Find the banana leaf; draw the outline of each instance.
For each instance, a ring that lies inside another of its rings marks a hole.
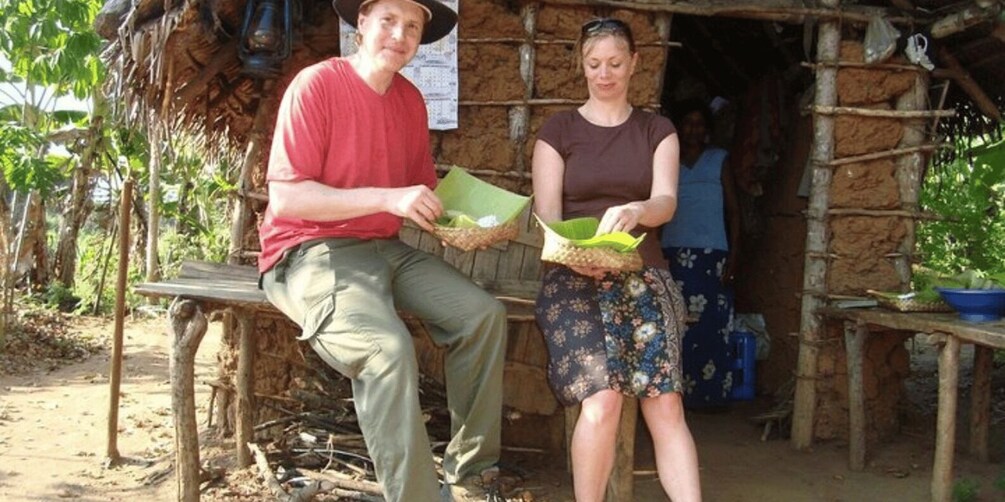
[[[608,247],[620,252],[627,252],[635,250],[641,243],[646,234],[636,237],[626,232],[614,232],[596,236],[600,221],[596,218],[590,217],[584,217],[549,223],[545,223],[538,219],[542,226],[552,231],[556,234],[566,239],[576,246],[585,248],[600,247]]]
[[[504,224],[516,219],[528,205],[530,197],[517,194],[483,181],[460,168],[454,167],[448,173],[438,184],[434,192],[440,199],[445,210],[444,215],[435,223],[445,226],[464,228],[492,226]]]

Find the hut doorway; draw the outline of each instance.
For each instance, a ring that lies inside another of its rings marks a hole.
[[[770,352],[762,337],[757,381],[759,394],[790,393],[791,376],[797,360],[798,344],[785,334],[799,332],[800,304],[798,294],[802,286],[803,255],[806,228],[802,213],[807,203],[800,189],[812,138],[810,117],[800,113],[812,91],[813,75],[802,63],[810,59],[814,30],[798,25],[746,19],[674,15],[670,30],[670,41],[677,42],[668,51],[661,97],[662,113],[672,117],[675,104],[696,98],[709,104],[713,112],[709,144],[728,150],[730,165],[736,180],[741,215],[740,264],[735,285],[737,314],[755,314],[764,319],[770,339]]]

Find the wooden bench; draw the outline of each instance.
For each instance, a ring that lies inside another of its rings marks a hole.
[[[952,496],[959,369],[960,344],[965,343],[974,344],[973,382],[971,390],[970,432],[969,452],[985,463],[989,458],[988,446],[991,402],[991,373],[994,348],[1005,349],[1005,321],[978,324],[962,321],[954,314],[897,312],[875,308],[864,309],[824,307],[816,311],[820,316],[844,322],[848,372],[849,418],[849,467],[853,470],[864,469],[866,452],[865,437],[866,418],[863,385],[863,373],[864,344],[870,335],[869,325],[878,326],[894,330],[929,334],[931,342],[939,347],[938,372],[939,377],[936,440],[931,483],[931,498],[937,502],[949,502]]]
[[[207,314],[214,312],[230,312],[236,321],[238,359],[235,386],[236,402],[235,447],[238,464],[245,467],[254,461],[247,444],[253,441],[255,343],[253,337],[256,321],[264,316],[291,322],[269,302],[258,286],[258,273],[255,267],[191,261],[183,264],[178,277],[134,286],[134,292],[145,297],[173,299],[169,312],[169,324],[174,335],[171,357],[171,387],[173,416],[176,438],[176,458],[179,500],[198,500],[200,472],[199,442],[194,399],[194,373],[195,355],[208,326]],[[518,335],[510,337],[507,355],[504,403],[534,413],[552,414],[559,406],[547,387],[545,368],[546,358],[543,343],[534,323],[533,296],[539,288],[539,282],[523,280],[489,280],[473,279],[505,304],[509,324],[522,323],[534,329],[518,330]],[[633,500],[634,444],[638,405],[636,399],[626,399],[623,408],[614,470],[608,488],[608,500]],[[561,418],[564,430],[559,437],[548,441],[551,446],[568,446],[579,410],[579,406],[567,408]],[[427,355],[437,348],[427,347],[416,337],[421,366],[430,364]],[[514,361],[523,353],[536,353],[533,358],[540,368]]]

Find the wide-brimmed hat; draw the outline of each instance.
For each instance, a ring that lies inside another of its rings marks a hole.
[[[416,4],[424,9],[429,13],[430,17],[424,27],[420,44],[426,44],[434,42],[449,34],[457,23],[457,14],[450,8],[436,0],[405,0]],[[333,0],[333,6],[340,18],[356,29],[360,8],[365,4],[380,0]]]

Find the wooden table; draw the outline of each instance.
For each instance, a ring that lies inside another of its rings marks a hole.
[[[817,314],[827,318],[844,321],[848,371],[849,405],[849,467],[854,470],[862,470],[865,464],[865,405],[862,374],[863,346],[871,325],[896,330],[930,334],[930,340],[939,347],[938,368],[939,381],[936,440],[931,487],[932,500],[938,502],[950,502],[952,492],[959,368],[960,344],[967,343],[974,345],[973,385],[971,391],[970,436],[969,451],[979,459],[986,462],[989,458],[988,444],[991,402],[991,369],[994,349],[1005,349],[1005,321],[986,323],[973,323],[960,320],[955,313],[906,313],[874,308],[862,309],[825,307],[817,310]]]

